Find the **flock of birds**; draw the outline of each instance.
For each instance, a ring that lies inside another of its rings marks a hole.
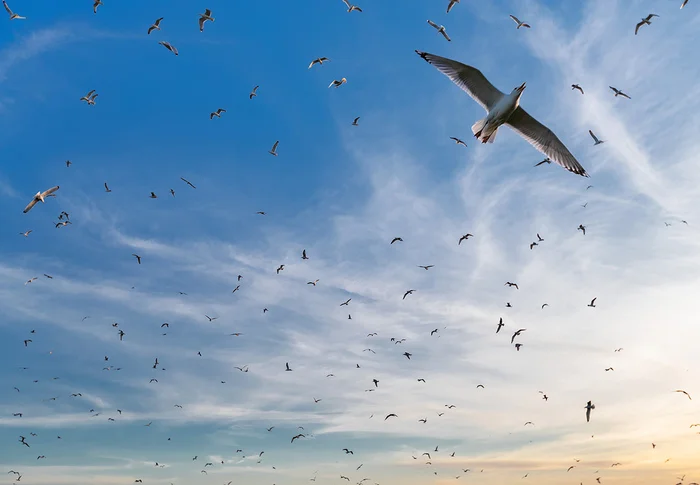
[[[529,115],[520,106],[520,99],[525,88],[525,83],[513,89],[510,94],[505,94],[494,87],[478,69],[457,61],[420,51],[415,51],[419,56],[439,70],[483,107],[488,114],[472,126],[474,137],[482,143],[493,143],[498,129],[503,125],[509,126],[547,157],[534,166],[555,162],[575,174],[588,176],[585,170],[554,133]],[[25,214],[29,212],[39,203],[45,204],[48,198],[56,198],[60,187],[57,185],[46,190],[37,192],[24,209]],[[206,9],[198,16],[199,31],[204,32],[206,22],[215,22],[211,9]],[[525,345],[518,340],[527,329],[521,328],[514,331],[510,337],[510,343],[517,352]],[[582,408],[582,418],[589,422],[596,407],[591,399]],[[61,211],[55,224],[56,229],[71,224],[69,212]],[[93,89],[79,100],[90,106],[95,106],[98,93]],[[18,438],[19,445],[31,449],[30,439],[39,435],[32,431]],[[444,27],[428,19],[428,24],[447,40],[452,41]],[[635,35],[639,33],[640,28],[651,23],[656,14],[649,14],[636,24]],[[146,31],[146,35],[150,35],[155,31],[160,31],[164,16],[154,21]],[[11,20],[26,19],[12,11],[7,2],[3,0],[3,5]],[[313,435],[300,427],[303,432],[291,436],[290,444]],[[318,57],[310,62],[308,69],[331,61],[328,57]],[[531,25],[510,14],[518,29],[524,28],[531,29]],[[615,87],[609,86],[615,97],[631,99],[629,95]],[[349,12],[364,12],[359,6],[351,4],[348,0],[343,0]],[[210,119],[221,118],[227,109],[219,108],[210,113]],[[159,41],[161,45],[177,56],[179,51],[167,41]],[[122,342],[127,333],[114,322],[117,338]],[[10,470],[14,483],[20,483],[24,475],[16,470]],[[344,77],[339,80],[334,80],[327,86],[337,88],[348,82]],[[589,130],[589,134],[596,146],[606,142]],[[279,140],[274,142],[269,152],[272,156],[278,156]],[[458,239],[457,244],[465,243],[474,235],[468,232]],[[94,0],[93,10],[96,15],[103,4],[102,0]],[[461,0],[448,0],[447,13],[451,11]],[[531,250],[545,239],[537,233],[537,240],[530,244]],[[572,84],[570,89],[585,94],[584,89],[578,84]],[[374,387],[366,390],[371,392],[379,388],[379,379],[373,378],[372,382]],[[206,462],[200,472],[207,475],[207,467],[215,466],[214,462]],[[418,290],[408,288],[402,296],[404,300]],[[501,317],[494,332],[498,334],[505,325]],[[519,285],[508,280],[504,285],[518,291]],[[25,338],[22,342],[25,348],[34,343],[32,338]],[[427,458],[426,464],[431,465],[431,450],[421,454]],[[251,100],[256,97],[259,86],[255,86],[249,94]],[[181,177],[181,181],[193,189],[197,188],[191,181]],[[403,242],[402,237],[395,237],[389,241],[390,245]],[[391,338],[392,344],[403,344],[407,339]],[[275,271],[277,276],[285,270],[285,264],[280,264]],[[450,137],[456,143],[466,147],[467,143],[456,137]],[[132,254],[137,264],[142,264],[142,257],[136,253]],[[234,368],[243,373],[249,372],[248,365]],[[339,305],[348,308],[353,298],[349,298]],[[308,260],[307,250],[303,249],[300,256],[302,260]],[[292,367],[288,361],[282,371],[293,372]],[[394,413],[388,413],[383,420],[400,417]],[[344,447],[341,451],[348,455],[354,455],[354,451]],[[593,298],[587,306],[595,309],[597,298]],[[24,238],[29,237],[33,230],[19,232]],[[159,369],[160,362],[156,356],[152,369]],[[118,371],[122,368],[109,365],[103,369]],[[12,414],[15,418],[22,418],[25,413],[19,411]],[[585,236],[586,228],[582,223],[577,229]],[[23,284],[28,285],[36,281],[39,277],[32,277]],[[426,272],[435,265],[418,265]],[[680,393],[693,400],[685,390],[679,389],[675,393]],[[96,417],[102,414],[91,408],[90,415]],[[413,354],[407,351],[402,354],[410,361]],[[258,453],[257,463],[261,463],[264,450]],[[455,404],[445,404],[446,411],[455,408]],[[71,398],[81,398],[82,393],[71,393]],[[108,183],[104,182],[105,193],[111,193]],[[350,481],[349,476],[342,474],[338,479]],[[46,456],[38,453],[36,460],[45,460]],[[358,126],[359,116],[352,121],[352,126]],[[548,401],[549,396],[541,391],[543,401]],[[245,458],[244,450],[238,449],[236,453]],[[601,477],[596,470],[596,481],[601,484]],[[211,322],[219,318],[203,315]],[[317,279],[306,284],[316,286],[319,280]],[[358,485],[371,480],[364,478],[357,482]],[[378,333],[369,333],[366,338],[376,337]],[[314,403],[320,403],[323,399],[313,397]],[[437,328],[430,332],[430,337],[439,332]],[[577,465],[570,465],[566,472],[572,471]],[[66,168],[71,168],[72,162],[65,161]],[[150,192],[150,198],[157,198],[156,192]],[[239,283],[231,293],[237,292],[241,287]],[[58,395],[44,401],[57,401]],[[134,483],[143,483],[143,479],[135,478]],[[169,328],[169,323],[162,323],[161,328]],[[271,433],[276,426],[270,426],[266,431]],[[165,465],[156,462],[154,466],[163,468]],[[684,0],[681,9],[688,5],[688,0]],[[237,275],[237,282],[241,282],[243,275]],[[157,378],[151,378],[150,383],[158,383]],[[420,418],[419,422],[426,423],[428,418]],[[259,211],[257,215],[265,216],[267,212]],[[175,190],[170,188],[170,194],[175,197]],[[47,279],[54,279],[50,274],[44,274]],[[230,334],[237,337],[243,334],[238,332]],[[19,387],[13,387],[14,392],[21,392]],[[122,409],[116,409],[117,414],[122,415]],[[524,426],[535,425],[530,420]],[[462,469],[463,475],[472,470]],[[622,465],[616,462],[610,466],[614,467]],[[685,476],[679,478],[681,485],[684,481]],[[425,382],[424,378],[418,378],[417,382]],[[108,417],[108,421],[115,421],[115,417]],[[437,445],[432,453],[439,453]],[[104,356],[104,362],[109,361],[109,356]],[[199,456],[194,456],[191,461],[196,461]],[[316,481],[316,474],[309,481]],[[611,366],[604,371],[615,370]],[[699,485],[693,481],[687,485]],[[263,313],[267,313],[269,309],[263,308]],[[480,384],[476,387],[483,389],[484,385]],[[698,422],[689,427],[700,426]],[[512,307],[509,301],[504,306]],[[651,443],[652,448],[656,448],[656,443]],[[177,408],[183,408],[178,404],[173,405]],[[151,421],[143,426],[150,427]],[[456,452],[452,452],[449,456],[454,457]],[[369,348],[364,351],[376,352]],[[442,417],[445,411],[437,414]],[[542,309],[549,305],[544,303]],[[614,350],[620,352],[622,347]],[[356,471],[364,465],[360,464]]]

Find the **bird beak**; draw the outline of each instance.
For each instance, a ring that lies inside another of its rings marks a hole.
[[[526,85],[525,81],[518,89],[521,91],[523,91],[525,89]]]

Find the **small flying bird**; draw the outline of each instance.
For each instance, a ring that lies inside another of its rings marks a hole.
[[[689,400],[692,400],[691,396],[685,391],[683,390],[677,390],[673,392],[681,393],[685,394],[687,396]]]
[[[605,141],[598,139],[594,133],[593,134],[592,130],[589,130],[589,135],[593,138],[594,142],[594,146],[596,146],[605,142]]]
[[[209,317],[208,315],[203,315],[209,320],[207,321],[211,322],[215,320],[219,318],[217,317]]]
[[[28,347],[28,343],[32,343],[33,341],[30,339],[25,339],[24,342],[25,347]]]
[[[159,18],[148,28],[147,34],[150,35],[150,33],[154,30],[161,30],[160,27],[160,23],[162,22],[163,18],[163,17]]]
[[[547,158],[543,160],[534,165],[534,167],[536,167],[546,163],[546,164],[550,164],[552,163],[551,159]]]
[[[606,373],[608,371],[614,371],[614,368],[610,367],[605,369]]]
[[[39,202],[45,203],[45,198],[51,196],[55,197],[55,192],[61,187],[55,186],[43,192],[38,192],[33,198],[31,202],[27,205],[23,211],[23,213],[27,213]]]
[[[567,469],[567,472],[576,467],[573,465],[571,466]]]
[[[403,239],[400,237],[394,237],[390,243],[390,244],[394,244],[396,242],[403,242]]]
[[[511,344],[513,344],[515,338],[521,334],[521,332],[526,331],[526,329],[518,329],[513,335],[511,339]]]
[[[585,235],[586,231],[586,227],[582,224],[580,224],[577,229],[578,230],[582,231],[583,235]]]
[[[170,191],[169,191],[172,196],[175,197],[175,193],[174,189],[171,188]]]
[[[417,290],[409,289],[404,294],[402,299],[406,300],[405,299],[408,295],[412,294]]]
[[[404,352],[402,355],[406,356],[409,361],[411,356],[412,355],[414,355],[409,353],[410,352]]]
[[[211,10],[206,8],[204,14],[200,14],[199,23],[200,32],[203,32],[205,22],[208,21],[214,22],[215,21],[214,17],[211,16]]]
[[[659,17],[659,15],[654,14],[650,14],[643,18],[642,18],[640,22],[636,24],[635,33],[636,36],[641,26],[646,25],[651,25],[651,19],[654,17]]]
[[[354,126],[358,126],[358,122],[360,118],[361,117],[357,117],[353,120],[352,125]]]
[[[181,180],[194,189],[196,189],[196,185],[195,187],[191,182],[186,179],[182,177],[180,177]]]
[[[152,191],[151,190],[149,197],[149,198],[156,199],[157,197],[157,195]],[[172,188],[171,191],[172,193]]]
[[[461,242],[467,240],[468,240],[469,237],[473,237],[473,235],[469,233],[464,235],[463,235],[459,238],[458,243],[458,245],[461,245]]]
[[[612,86],[609,86],[610,89],[615,93],[615,97],[620,96],[624,97],[628,99],[631,99],[630,96],[629,96],[622,91]]]
[[[303,249],[301,259],[306,260],[310,259],[307,256],[306,251],[307,250]]]
[[[3,5],[9,16],[10,20],[22,19],[26,19],[26,17],[21,16],[13,12],[10,8],[6,1],[7,0],[3,0]]]
[[[504,325],[502,317],[499,319],[499,323],[497,324],[497,328],[496,333],[499,333],[501,329]]]
[[[396,414],[392,413],[387,415],[386,416],[384,420],[386,421],[388,418],[393,417],[399,417]]]
[[[252,90],[249,95],[249,99],[253,100],[252,99],[257,96],[257,90],[259,87],[259,85],[256,85]]]
[[[439,329],[435,328],[437,329],[435,329],[430,332],[430,336],[435,335],[433,334],[438,333]]]
[[[314,287],[318,283],[319,279],[315,279],[317,280],[307,282],[307,284],[313,285]]]
[[[543,309],[547,306],[549,306],[548,303],[544,303],[541,307],[541,309]]]
[[[219,108],[214,112],[210,113],[210,120],[214,118],[215,117],[220,118],[222,113],[225,113],[226,111],[225,109]]]
[[[597,305],[595,305],[595,302],[597,298],[598,297],[596,297],[591,300],[591,302],[586,306],[590,307],[594,307],[593,308]]]
[[[103,4],[102,0],[95,0],[93,4],[93,10],[96,15],[97,11],[97,9],[100,5],[104,5]]]
[[[300,433],[301,434],[295,435],[297,436],[292,437],[291,442],[292,444],[294,441],[294,440],[305,437],[305,435]]]
[[[353,451],[348,449],[349,448],[345,448],[341,450],[343,451],[347,454],[354,454]]]
[[[234,293],[240,289],[240,285],[237,285],[232,291],[232,293]]]
[[[515,287],[517,289],[519,289],[518,285],[515,283],[510,282],[506,282],[504,285],[504,286]]]
[[[141,264],[141,257],[138,255],[134,253],[132,253],[132,256],[136,258],[138,264]]]
[[[450,139],[454,140],[457,145],[462,145],[466,147],[467,147],[467,144],[462,140],[456,137],[450,137]]]
[[[553,132],[533,118],[518,104],[527,83],[522,84],[506,95],[494,87],[478,69],[453,60],[420,51],[416,51],[422,58],[433,65],[467,93],[488,112],[486,117],[476,122],[472,127],[472,131],[477,139],[483,143],[493,142],[499,127],[506,124],[538,150],[552,160],[573,173],[583,176],[587,176],[586,171],[566,147],[556,136]]]
[[[519,351],[520,349],[523,345],[524,344],[518,343],[515,344],[516,351]]]
[[[586,418],[587,422],[590,422],[590,418],[591,410],[595,409],[595,405],[589,400],[587,403],[586,407],[585,405],[586,413]]]
[[[349,298],[349,299],[339,305],[340,306],[348,306],[350,301],[351,301],[351,298]]]
[[[447,8],[447,13],[449,13],[454,6],[454,5],[459,3],[461,1],[459,0],[450,0],[448,5]]]
[[[271,151],[270,149],[269,153],[274,156],[278,156],[277,149],[279,144],[279,140],[277,140],[273,145]]]
[[[531,242],[533,243],[530,243],[530,249],[532,250],[534,246],[538,246],[539,245],[535,242]]]
[[[279,274],[280,272],[280,271],[284,270],[285,265],[283,264],[281,264],[276,270],[276,274]]]
[[[425,269],[426,271],[435,266],[433,265],[425,265],[427,266],[418,265],[417,267]]]
[[[571,86],[572,90],[578,90],[582,93],[580,94],[584,94],[584,92],[580,85],[578,84],[572,84]]]
[[[337,88],[348,81],[347,80],[344,76],[341,80],[335,80],[330,83],[328,87],[329,88],[332,86],[336,88]]]
[[[105,181],[104,185],[106,194],[107,193],[111,193],[112,191],[108,186],[108,185]]]
[[[166,41],[160,41],[159,44],[163,46],[170,51],[175,55],[178,56],[179,54],[178,50],[168,42]]]
[[[528,24],[519,20],[518,18],[513,15],[509,15],[509,16],[517,25],[516,29],[520,29],[521,27],[530,28],[532,27]]]
[[[20,233],[18,234],[25,236],[23,237],[28,237],[29,234],[33,232],[33,230],[29,230],[22,233]]]
[[[331,60],[326,57],[320,57],[311,61],[311,62],[308,67],[308,69],[312,69],[310,68],[317,64],[321,65],[325,62],[331,62],[329,61]]]
[[[362,12],[362,9],[360,7],[353,5],[349,3],[349,0],[343,0],[343,1],[348,8],[347,12],[349,13],[355,10],[359,12]]]
[[[438,31],[438,33],[442,34],[444,38],[448,41],[452,41],[446,32],[445,27],[441,25],[437,25],[437,24],[430,20],[427,20],[428,24],[430,25]]]
[[[286,366],[285,371],[292,371],[292,369],[290,367],[288,362],[284,365]]]

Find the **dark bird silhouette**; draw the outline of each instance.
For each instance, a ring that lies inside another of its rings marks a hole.
[[[399,417],[396,414],[392,413],[391,413],[387,415],[386,416],[384,420],[386,421],[388,418],[393,417]]]
[[[403,239],[400,237],[394,237],[390,243],[390,244],[394,244],[396,242],[403,242]]]

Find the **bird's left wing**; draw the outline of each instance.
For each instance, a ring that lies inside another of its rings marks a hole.
[[[540,123],[525,111],[522,107],[518,107],[508,120],[507,124],[532,145],[553,161],[570,171],[576,174],[588,177],[588,175],[585,170],[571,153],[552,131]]]
[[[55,186],[47,190],[42,194],[44,197],[49,196],[55,192],[61,187],[59,186]]]
[[[419,51],[415,52],[422,57],[422,58],[434,66],[441,72],[447,76],[486,110],[488,111],[505,95],[500,91],[494,87],[478,69],[450,59]]]
[[[24,208],[23,213],[27,213],[28,212],[36,205],[37,201],[38,200],[34,199]]]

